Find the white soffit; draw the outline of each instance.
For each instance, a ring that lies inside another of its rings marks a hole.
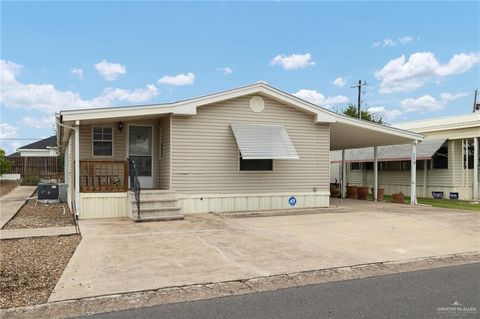
[[[284,159],[300,159],[283,125],[240,124],[231,124],[232,129],[243,159],[275,159],[279,160]]]

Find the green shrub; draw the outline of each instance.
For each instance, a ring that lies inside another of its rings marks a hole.
[[[38,176],[24,176],[23,175],[21,184],[23,185],[32,186],[37,186],[40,181],[40,177]]]
[[[9,171],[13,163],[5,158],[5,151],[2,149],[0,149],[0,176]]]

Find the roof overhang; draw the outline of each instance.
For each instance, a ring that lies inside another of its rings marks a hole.
[[[411,160],[411,155],[412,149],[410,144],[402,144],[400,145],[391,145],[378,147],[377,154],[377,158],[379,162],[398,161]],[[416,160],[427,160],[432,158],[433,156],[440,148],[445,143],[446,139],[427,139],[417,144],[416,153]],[[345,153],[345,162],[373,162],[374,158],[374,151],[373,147],[366,147],[368,148],[348,149]],[[341,152],[331,152],[331,163],[337,163],[341,162]]]
[[[279,101],[294,108],[313,115],[315,123],[330,125],[330,146],[332,150],[407,143],[423,140],[423,135],[416,133],[373,123],[338,114],[292,95],[269,85],[264,82],[258,82],[253,84],[217,93],[172,103],[137,106],[88,109],[66,110],[57,114],[57,122],[71,126],[80,123],[84,124],[109,121],[124,121],[128,119],[137,119],[159,117],[169,114],[184,116],[197,115],[197,108],[226,100],[254,94],[268,97]],[[60,132],[59,145],[65,145],[71,130],[67,127],[60,128],[57,123],[57,132]]]
[[[424,139],[422,134],[378,124],[341,115],[337,115],[338,117],[336,122],[330,125],[330,150],[337,150],[358,148],[374,146],[378,146],[413,143]]]
[[[257,94],[264,95],[283,102],[293,107],[315,115],[315,122],[328,123],[333,123],[337,120],[334,113],[292,95],[277,89],[263,82],[258,82],[253,84],[221,92],[190,99],[171,103],[122,107],[114,107],[90,109],[64,110],[59,113],[62,117],[64,122],[78,121],[118,119],[132,117],[153,116],[171,113],[177,115],[196,115],[198,107],[214,103],[247,95]]]

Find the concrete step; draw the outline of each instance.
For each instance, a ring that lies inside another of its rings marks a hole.
[[[161,190],[141,190],[140,192],[140,196],[141,202],[146,201],[159,199],[157,200],[175,200],[176,198],[176,193],[173,191],[167,190],[169,191]],[[135,198],[134,192],[130,191],[129,192],[128,196],[132,202]]]
[[[141,205],[140,209],[140,213],[142,214],[146,213],[145,214],[159,213],[160,214],[164,212],[177,212],[181,210],[181,208],[179,207],[168,207],[148,208],[143,208]],[[132,211],[135,215],[137,212],[137,207],[135,206],[132,207]]]
[[[139,219],[135,217],[133,220],[136,222],[146,222],[165,221],[183,220],[185,215],[179,214],[175,214],[173,215],[151,216],[141,216],[141,218]]]
[[[147,200],[141,199],[140,201],[142,210],[144,207],[145,209],[152,208],[174,207],[176,207],[176,205],[178,201],[175,199],[160,199],[162,200],[153,199]],[[132,206],[132,207],[136,207],[136,201],[133,199],[131,199],[130,202]]]

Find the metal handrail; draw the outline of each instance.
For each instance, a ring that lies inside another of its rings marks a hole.
[[[128,159],[129,161],[129,166],[130,184],[131,188],[134,193],[136,203],[137,207],[137,216],[139,220],[140,218],[140,192],[141,186],[139,180],[135,162],[136,161]]]

